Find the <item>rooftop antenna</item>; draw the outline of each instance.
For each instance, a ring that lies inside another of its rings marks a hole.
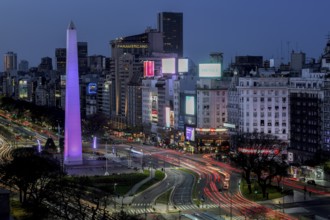
[[[281,56],[280,54],[281,58],[280,57],[281,60],[281,64],[283,64],[283,43],[281,39],[281,45],[280,52]]]
[[[288,64],[290,61],[290,41],[287,41],[287,45],[288,55]]]

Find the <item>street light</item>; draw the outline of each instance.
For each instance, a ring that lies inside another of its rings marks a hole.
[[[58,136],[58,147],[57,150],[59,154],[60,152],[60,126],[58,122],[58,134],[57,132]]]
[[[230,219],[232,220],[232,193],[233,192],[229,191],[230,195]]]
[[[109,176],[108,169],[108,164],[107,151],[107,141],[105,147],[105,151],[106,165],[105,169],[106,168],[105,174],[103,175],[108,176]]]
[[[114,183],[114,208],[116,212],[116,202],[115,198],[116,194],[115,196],[116,192],[116,189],[117,183]]]
[[[141,149],[141,155],[142,153],[141,158],[141,168],[143,171],[143,158],[144,154],[143,153],[143,149]]]
[[[145,220],[147,219],[147,215],[146,206],[146,202],[144,203],[145,207]],[[147,198],[146,196],[143,197],[144,199],[145,202]]]

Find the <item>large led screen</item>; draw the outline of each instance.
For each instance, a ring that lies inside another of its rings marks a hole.
[[[154,61],[144,61],[144,77],[153,77],[154,75]]]
[[[152,96],[152,100],[151,113],[152,121],[153,123],[157,123],[158,121],[158,97],[156,96]]]
[[[28,97],[28,92],[27,81],[25,80],[20,80],[19,83],[19,98],[23,99]]]
[[[188,59],[179,59],[178,62],[178,71],[179,73],[183,73],[188,72]]]
[[[170,118],[170,107],[165,107],[165,117],[166,127],[170,127],[171,123]]]
[[[219,63],[210,63],[208,64],[199,64],[199,77],[220,77],[221,75],[221,64]]]
[[[163,58],[162,61],[162,73],[165,74],[174,74],[176,73],[175,69],[176,70],[175,66],[176,62],[175,64],[175,58]]]
[[[87,90],[88,94],[96,94],[97,92],[97,84],[95,83],[89,83],[87,87]]]
[[[186,127],[185,135],[187,140],[191,141],[195,141],[195,128],[191,127]]]
[[[188,115],[195,115],[195,97],[193,96],[186,96],[185,101],[185,113]]]

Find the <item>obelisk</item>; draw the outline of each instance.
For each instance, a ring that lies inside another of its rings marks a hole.
[[[81,126],[80,101],[79,84],[78,64],[77,41],[77,36],[76,29],[72,21],[68,26],[67,33],[66,58],[66,82],[65,105],[65,130],[64,153],[64,164],[69,165],[75,165],[82,164],[82,149]]]

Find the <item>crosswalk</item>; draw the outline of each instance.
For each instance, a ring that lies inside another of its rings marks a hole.
[[[157,207],[157,204],[155,207],[153,204],[147,203],[134,203],[132,204],[124,210],[127,212],[127,213],[136,215],[137,214],[152,213],[156,211]],[[170,209],[181,210],[181,211],[188,210],[195,210],[200,208],[207,209],[212,208],[216,208],[219,206],[215,204],[204,204],[200,207],[194,204],[178,205],[173,205],[173,204],[169,206]]]

